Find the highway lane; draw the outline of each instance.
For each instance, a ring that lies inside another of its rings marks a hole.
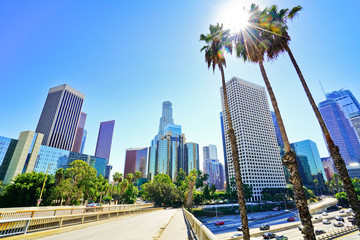
[[[168,209],[164,210],[160,210],[142,214],[127,217],[105,223],[99,222],[99,225],[89,227],[60,234],[38,239],[45,240],[84,240],[82,239],[91,240],[105,239],[108,240],[116,240],[120,239],[125,240],[136,240],[140,239],[149,240],[159,237],[158,235],[160,228],[166,225],[179,209]]]

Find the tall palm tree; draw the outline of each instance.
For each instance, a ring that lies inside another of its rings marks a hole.
[[[227,132],[230,141],[231,151],[235,175],[235,179],[237,191],[240,215],[242,223],[243,232],[245,240],[249,240],[250,238],[246,206],[241,175],[240,168],[239,155],[238,151],[236,138],[232,123],[230,114],[229,109],[225,79],[224,67],[226,67],[226,61],[224,57],[224,51],[228,50],[231,54],[232,50],[232,44],[229,38],[229,30],[223,31],[223,25],[216,24],[218,25],[210,25],[209,29],[210,33],[208,35],[200,34],[200,40],[205,42],[206,45],[200,50],[205,52],[205,60],[208,66],[208,68],[212,67],[214,73],[217,66],[221,73],[223,96],[224,100],[226,120],[227,120],[229,129]]]
[[[275,58],[280,52],[287,52],[296,71],[299,77],[303,87],[312,107],[326,140],[328,150],[343,183],[351,206],[355,214],[354,224],[360,227],[360,202],[356,194],[354,186],[353,186],[344,161],[339,151],[339,147],[335,145],[325,123],[315,102],[305,80],[301,71],[289,46],[290,37],[287,31],[288,30],[287,21],[293,19],[302,8],[301,6],[297,6],[291,9],[282,9],[278,12],[277,6],[273,4],[270,8],[266,9],[267,13],[263,19],[264,26],[269,31],[275,34],[270,35],[272,40],[272,44],[270,48],[267,52],[270,58]]]
[[[318,196],[318,191],[319,193],[318,188],[319,181],[315,178],[313,181],[315,185],[315,188]]]
[[[272,103],[283,141],[285,149],[285,153],[282,159],[283,165],[286,166],[291,176],[290,181],[293,186],[295,202],[298,209],[303,228],[304,237],[307,239],[316,239],[310,213],[308,207],[305,193],[303,187],[302,181],[296,159],[296,154],[291,149],[287,135],[280,112],[277,101],[263,64],[265,52],[271,44],[268,40],[267,33],[259,30],[261,17],[263,14],[255,4],[252,4],[249,13],[249,25],[238,32],[233,36],[237,56],[245,61],[247,61],[259,64],[260,70]]]
[[[122,179],[122,174],[118,172],[115,172],[113,175],[113,185],[117,185],[115,184],[117,183],[121,180],[119,179]]]

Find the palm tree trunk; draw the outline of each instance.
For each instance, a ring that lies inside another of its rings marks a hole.
[[[314,240],[316,239],[314,232],[314,228],[311,220],[311,216],[308,207],[307,202],[304,191],[301,177],[298,168],[298,164],[296,160],[296,155],[291,149],[286,132],[282,119],[275,96],[263,65],[263,61],[259,61],[260,70],[263,78],[273,106],[276,117],[283,140],[285,149],[285,153],[282,159],[283,163],[289,171],[290,175],[290,181],[293,186],[295,203],[298,209],[301,221],[303,226],[303,230],[305,239]]]
[[[229,129],[227,133],[229,137],[231,149],[234,168],[235,178],[237,191],[239,208],[242,225],[243,233],[243,240],[249,240],[250,236],[248,224],[247,212],[245,200],[242,180],[240,168],[239,155],[237,145],[236,136],[233,128],[229,110],[226,87],[224,71],[223,66],[219,63],[219,68],[221,73],[222,81],[223,94],[225,107],[225,113],[227,118]]]
[[[285,48],[294,66],[302,84],[308,98],[314,111],[317,118],[326,140],[328,149],[330,153],[330,155],[334,162],[334,164],[340,176],[340,178],[343,182],[347,196],[348,196],[349,202],[355,214],[354,224],[360,227],[360,203],[356,194],[354,186],[353,186],[344,161],[340,153],[338,146],[335,145],[330,135],[323,119],[308,87],[306,82],[296,61],[288,45],[285,43]]]

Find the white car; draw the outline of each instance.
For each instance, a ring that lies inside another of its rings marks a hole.
[[[344,223],[342,222],[336,222],[332,224],[336,227],[343,227],[344,225]]]
[[[318,216],[317,217],[316,215],[315,220],[322,220],[322,216],[320,215]]]
[[[349,214],[353,212],[352,209],[348,209],[347,211],[346,209],[346,213]]]
[[[328,216],[328,213],[327,212],[323,212],[322,215],[323,216]]]
[[[321,223],[326,224],[331,224],[331,221],[329,219],[325,219],[321,221],[323,222]]]

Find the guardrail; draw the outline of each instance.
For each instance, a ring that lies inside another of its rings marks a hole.
[[[70,207],[72,208],[66,207],[60,207],[49,209],[40,209],[30,210],[12,211],[0,212],[0,220],[13,219],[32,218],[36,217],[57,216],[70,215],[77,214],[81,214],[97,212],[106,212],[110,211],[130,209],[134,209],[153,206],[153,204],[124,204],[122,205],[107,205],[95,207]]]
[[[320,237],[318,237],[318,240],[329,240],[334,238],[335,237],[341,236],[358,230],[360,229],[356,226],[349,226],[329,233]]]
[[[188,224],[190,225],[194,232],[198,240],[215,240],[217,239],[215,235],[202,223],[194,216],[184,208],[182,208],[183,211]]]
[[[112,218],[146,212],[157,209],[158,208],[153,208],[153,204],[145,204],[138,207],[131,207],[124,209],[119,209],[106,211],[96,212],[58,216],[34,217],[15,219],[9,218],[0,220],[0,237],[4,237],[21,234],[25,234],[33,232],[51,229],[62,228],[62,227],[86,223],[91,222],[99,221]],[[26,215],[20,215],[22,217]]]

